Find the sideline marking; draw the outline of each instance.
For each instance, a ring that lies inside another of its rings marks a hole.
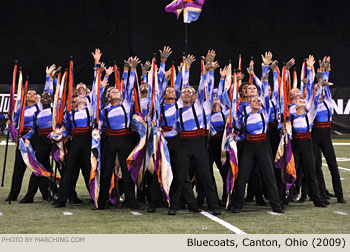
[[[333,143],[333,145],[350,145],[350,143]]]
[[[272,212],[273,211],[269,211],[266,213],[273,215],[278,215],[276,216],[281,215],[280,213]]]
[[[2,141],[1,143],[0,141],[0,146],[4,146],[3,145],[5,146],[6,145],[6,141]],[[16,144],[11,141],[13,140],[9,140],[8,146],[9,145],[14,145]]]
[[[350,169],[341,167],[338,167],[338,169],[348,171],[350,171]],[[322,163],[323,166],[329,166],[326,164]]]
[[[143,215],[141,213],[133,211],[131,211],[132,214],[138,216]]]
[[[202,210],[200,213],[201,214],[214,221],[220,224],[228,229],[233,232],[237,234],[246,234],[246,233],[238,228],[227,222],[207,212]]]
[[[63,215],[67,216],[72,215],[74,214],[70,212],[63,212]]]
[[[344,215],[349,215],[347,213],[338,211],[334,211],[335,214]]]
[[[350,158],[336,158],[336,161],[339,162],[345,162],[350,161]],[[322,158],[322,160],[327,160],[324,158]]]

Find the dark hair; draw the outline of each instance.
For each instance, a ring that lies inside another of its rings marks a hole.
[[[243,82],[239,87],[239,92],[242,92],[243,86],[251,84],[248,82]]]

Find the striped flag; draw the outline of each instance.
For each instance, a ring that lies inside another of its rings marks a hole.
[[[176,14],[177,19],[183,10],[183,19],[184,23],[190,23],[198,20],[202,10],[202,6],[203,6],[205,0],[175,0],[166,6],[165,11],[168,12]]]

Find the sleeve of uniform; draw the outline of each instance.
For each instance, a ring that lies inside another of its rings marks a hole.
[[[160,67],[158,73],[158,83],[162,83],[164,78],[165,68],[165,63],[160,63]]]
[[[189,70],[185,70],[185,72],[183,78],[182,88],[186,86],[189,86]]]
[[[50,76],[46,76],[46,81],[45,83],[44,92],[48,92],[52,95],[50,96],[53,96],[53,92],[54,90],[53,85],[53,81],[51,77]]]
[[[205,83],[207,78],[207,74],[202,74],[198,89],[198,94],[197,99],[201,105],[203,104],[204,100],[204,95]]]
[[[105,109],[101,109],[103,110],[100,110],[100,115],[99,119],[98,130],[100,131],[100,135],[102,132],[102,128],[104,124],[105,118]]]
[[[211,104],[213,101],[213,90],[215,78],[214,77],[214,72],[210,71],[208,73],[209,77],[209,81],[206,83],[208,83],[207,88],[207,92],[206,99],[210,101]]]
[[[64,118],[63,116],[63,121],[64,131],[62,133],[63,137],[66,137],[71,130],[72,132],[71,124],[70,115],[69,113],[65,113]]]
[[[316,116],[317,112],[316,110],[318,101],[319,100],[322,88],[319,84],[318,87],[318,89],[316,93],[310,108],[309,112],[307,112],[307,117],[308,115],[309,122],[313,122]],[[311,131],[311,128],[310,129]]]
[[[128,80],[128,72],[124,71],[126,72],[123,72],[122,76],[122,80],[124,80],[123,83],[123,88],[122,86],[123,92],[123,99],[127,98],[125,97],[124,97],[126,86],[127,88]]]
[[[328,81],[329,79],[329,72],[323,72],[322,75],[322,79]]]
[[[97,69],[95,64],[94,73],[94,78],[93,82],[92,89],[89,95],[90,97],[90,102],[91,100],[90,104],[94,109],[97,103],[97,95],[96,91],[97,79]]]
[[[182,73],[183,72],[179,71],[175,80],[174,87],[175,91],[177,95],[178,100],[180,97],[181,89],[180,91],[181,85]]]
[[[256,83],[258,91],[258,94],[261,98],[262,96],[262,87],[263,85],[261,81],[258,77],[254,76],[253,79],[254,82]]]
[[[223,89],[225,80],[220,78],[219,86],[218,87],[217,96],[219,100],[223,103],[223,98],[222,100],[223,93]]]
[[[329,108],[332,112],[333,108],[332,97],[330,89],[328,85],[326,86],[324,86],[323,89],[325,96],[324,94],[324,98],[327,102],[328,101],[330,107]]]
[[[264,98],[262,100],[264,111],[264,113],[266,117],[267,118],[265,118],[267,122],[268,122],[270,110],[270,101],[269,96],[268,83],[267,81],[263,81],[263,94]]]
[[[273,84],[272,100],[274,103],[275,104],[277,105],[279,101],[279,91],[278,93],[279,83],[277,73],[277,71],[276,71],[274,72],[273,73],[273,80],[274,86]]]
[[[143,82],[147,83],[147,72],[146,74],[142,74],[142,78],[141,76],[142,79],[142,83]]]
[[[307,83],[305,88],[306,92],[305,100],[308,106],[307,109],[309,109],[311,105],[313,93],[313,89],[314,83],[313,79],[314,77],[311,69],[307,69]]]
[[[125,95],[125,96],[123,95],[129,103],[131,103],[132,97],[132,93],[134,86],[136,76],[136,72],[134,70],[130,71],[130,73],[127,89],[122,92],[126,92]]]

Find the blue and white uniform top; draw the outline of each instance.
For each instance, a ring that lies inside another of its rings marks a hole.
[[[40,111],[36,111],[33,119],[33,126],[31,130],[24,136],[24,138],[29,139],[34,135],[35,131],[39,131],[39,135],[41,135],[41,132],[44,132],[45,135],[49,134],[52,130],[52,108],[50,107]]]
[[[239,118],[236,124],[236,126],[240,129],[245,129],[247,133],[247,138],[249,142],[252,135],[252,140],[255,140],[254,135],[257,135],[266,134],[268,127],[270,108],[270,103],[268,87],[268,82],[263,81],[263,91],[262,93],[264,97],[264,99],[260,98],[262,103],[262,109],[257,113],[250,113]],[[263,135],[263,139],[265,139],[265,136]]]
[[[280,119],[280,112],[278,104],[279,100],[279,94],[278,90],[279,84],[278,79],[277,72],[273,72],[273,83],[274,83],[272,91],[272,96],[270,100],[270,113],[269,122],[278,122]]]
[[[296,138],[298,136],[297,134],[310,133],[312,129],[313,122],[316,116],[316,106],[318,102],[322,88],[320,87],[319,87],[315,96],[314,101],[310,100],[310,104],[309,105],[310,109],[308,112],[301,115],[296,115],[298,114],[291,115],[291,118],[293,139],[295,138],[294,134],[297,133]]]
[[[332,119],[332,113],[333,109],[332,98],[329,86],[324,86],[323,89],[322,93],[323,95],[322,99],[317,101],[316,110],[316,116],[315,121],[318,122],[330,122]],[[321,75],[323,79],[328,81],[329,75],[329,74],[330,73],[326,72]]]
[[[101,131],[103,127],[107,127],[107,135],[109,130],[118,130],[125,129],[129,128],[130,124],[131,112],[131,104],[132,92],[134,85],[136,75],[135,71],[131,71],[130,74],[128,83],[127,87],[123,89],[123,99],[121,103],[117,105],[101,110],[100,114],[99,129]]]
[[[217,112],[212,112],[210,116],[210,123],[211,135],[213,136],[217,135],[218,137],[222,135],[221,133],[225,130],[226,119],[229,113],[229,109],[227,111],[222,98],[223,92],[223,88],[225,80],[220,78],[219,86],[217,92],[217,97],[220,101],[221,111]]]
[[[204,91],[207,74],[203,74],[201,78],[198,90],[198,96],[195,102],[189,106],[186,107],[182,107],[176,112],[176,116],[174,122],[172,131],[166,133],[166,137],[172,137],[178,134],[179,131],[181,135],[184,132],[195,131],[199,134],[193,134],[193,136],[202,136],[204,128],[205,128],[203,115],[203,107],[209,112],[211,108],[210,99],[204,100]]]

